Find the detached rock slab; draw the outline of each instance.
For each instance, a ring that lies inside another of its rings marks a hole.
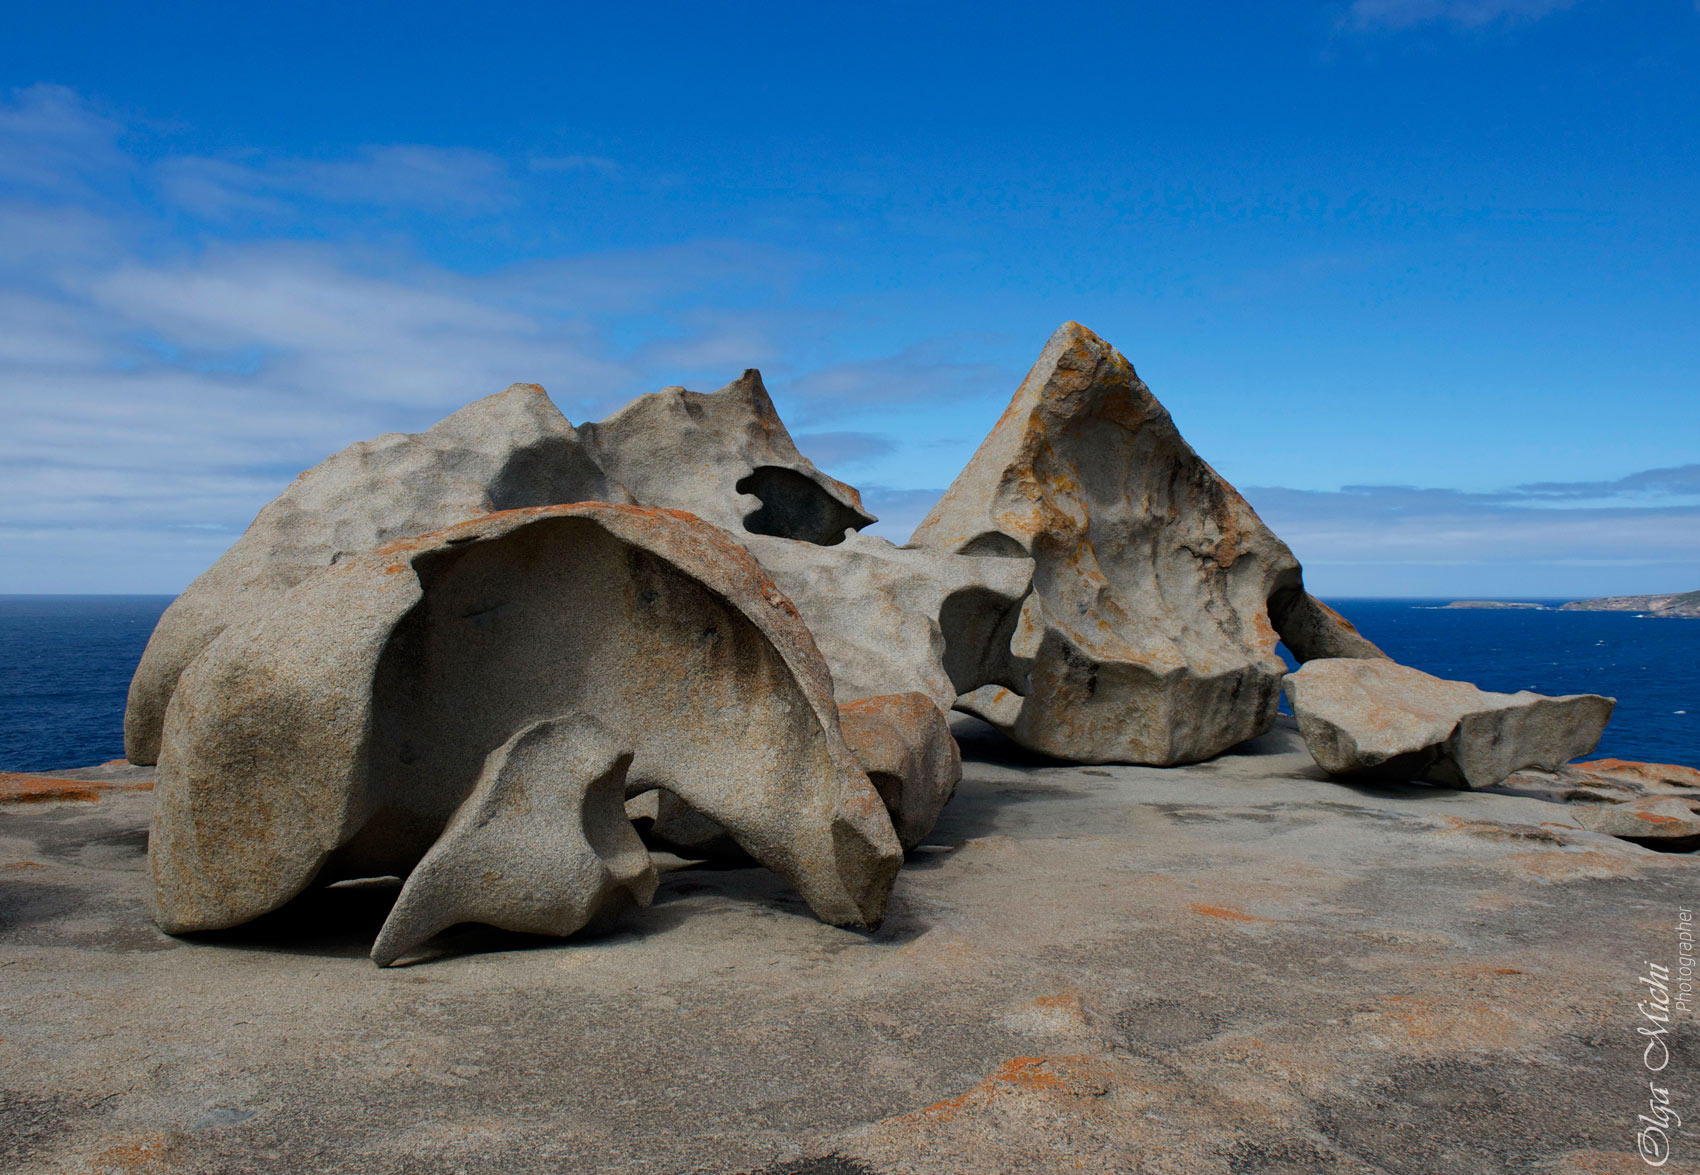
[[[1545,696],[1526,691],[1515,694],[1487,693],[1468,683],[1438,678],[1387,660],[1330,658],[1310,661],[1282,681],[1307,746],[1316,762],[1331,774],[1423,781],[1453,787],[1487,788],[1526,768],[1552,769],[1596,747],[1616,700],[1596,695]]]
[[[1678,765],[1603,759],[1562,765],[1550,771],[1535,769],[1516,772],[1494,790],[1564,804],[1581,827],[1664,849],[1688,849],[1700,844],[1700,770]]]

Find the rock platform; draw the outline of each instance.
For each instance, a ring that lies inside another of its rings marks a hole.
[[[68,773],[95,795],[15,777],[0,798],[0,1171],[17,1172],[690,1173],[788,1175],[1087,1171],[1241,1175],[1282,1172],[1626,1173],[1646,1169],[1634,1152],[1636,1115],[1648,1107],[1635,1002],[1647,959],[1675,967],[1678,909],[1700,902],[1689,860],[1581,829],[1569,807],[1526,796],[1328,781],[1284,717],[1272,732],[1212,761],[1185,767],[1065,766],[1019,750],[975,719],[954,718],[965,770],[954,801],[899,875],[886,922],[872,935],[823,925],[775,873],[662,860],[658,897],[605,933],[560,942],[465,926],[440,938],[421,962],[381,971],[365,955],[397,891],[384,881],[310,891],[282,911],[233,930],[172,939],[147,918],[147,773],[119,765]],[[1686,1017],[1674,1031],[1668,1081],[1690,1099],[1700,1084],[1700,1053]],[[1663,1171],[1695,1171],[1700,1144],[1679,1133]]]

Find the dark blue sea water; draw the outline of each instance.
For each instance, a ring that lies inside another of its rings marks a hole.
[[[123,756],[122,721],[129,680],[155,623],[173,597],[167,596],[0,596],[0,770],[41,771],[95,764]]]
[[[1328,600],[1393,659],[1437,676],[1469,681],[1485,689],[1508,693],[1526,689],[1548,694],[1594,693],[1617,697],[1618,705],[1594,756],[1700,766],[1700,619],[1646,619],[1629,613],[1445,609],[1435,600]],[[1532,600],[1556,608],[1563,600]]]
[[[1618,697],[1618,707],[1597,754],[1700,766],[1700,620],[1642,619],[1630,614],[1515,611],[1443,610],[1430,600],[1336,600],[1330,602],[1395,659],[1438,676],[1468,680],[1495,691],[1594,692]],[[0,770],[44,771],[101,762],[122,756],[121,723],[128,682],[155,622],[171,599],[163,596],[0,596]]]

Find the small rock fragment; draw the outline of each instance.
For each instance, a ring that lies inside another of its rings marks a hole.
[[[839,706],[840,729],[846,742],[884,802],[905,852],[919,845],[932,830],[961,778],[961,757],[944,712],[926,696],[917,692],[857,699]]]
[[[518,932],[564,936],[617,914],[626,904],[648,905],[657,885],[656,871],[624,808],[625,780],[633,758],[619,738],[589,715],[545,719],[521,730],[488,756],[474,789],[407,879],[371,951],[372,960],[383,967],[452,924],[475,921]]]

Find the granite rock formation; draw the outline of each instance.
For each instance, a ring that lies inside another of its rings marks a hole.
[[[390,540],[432,531],[484,512],[586,500],[629,502],[631,497],[604,474],[572,425],[536,384],[515,384],[505,391],[474,402],[420,434],[388,434],[350,446],[303,473],[259,514],[235,544],[172,603],[156,626],[131,683],[125,718],[126,758],[136,764],[154,764],[167,705],[183,671],[225,628],[262,615],[296,585],[347,555],[368,551]]]
[[[677,386],[637,398],[604,421],[582,425],[579,432],[597,462],[643,505],[686,510],[734,534],[771,536],[830,546],[876,519],[864,510],[857,490],[822,473],[800,454],[777,413],[757,371],[751,370],[713,394],[696,393]]]
[[[391,957],[444,917],[474,915],[519,928],[571,925],[621,893],[641,900],[648,884],[629,837],[608,831],[621,795],[662,787],[714,819],[752,856],[794,884],[821,919],[842,925],[877,926],[902,855],[882,802],[839,734],[829,674],[795,610],[748,555],[720,530],[684,514],[603,503],[502,512],[341,560],[301,583],[266,613],[226,629],[185,673],[166,716],[150,855],[158,923],[173,932],[235,925],[278,907],[317,879],[407,874],[425,858],[430,868],[399,906],[382,955]],[[546,861],[573,862],[549,891],[529,891],[513,859],[531,836],[550,840]],[[469,895],[453,883],[493,860],[509,883]],[[527,809],[546,817],[543,830],[526,827]],[[591,877],[595,892],[569,890]]]
[[[961,755],[950,730],[946,714],[925,694],[915,692],[858,699],[838,706],[841,736],[881,797],[901,845],[906,852],[922,842],[935,825],[961,777]],[[628,818],[643,822],[645,842],[663,850],[691,859],[713,860],[728,864],[747,861],[747,855],[725,829],[671,793],[653,790],[634,797],[625,805]]]
[[[1552,769],[1595,748],[1610,716],[1615,700],[1595,695],[1548,697],[1525,691],[1514,694],[1490,693],[1463,682],[1443,680],[1386,660],[1324,659],[1310,661],[1284,679],[1284,688],[1306,743],[1317,763],[1330,774],[1424,781],[1453,787],[1488,788],[1527,768]]]
[[[981,559],[900,547],[856,531],[876,519],[864,510],[857,490],[822,473],[798,451],[755,370],[714,393],[702,394],[675,387],[641,397],[606,420],[580,427],[598,462],[643,505],[689,511],[731,532],[756,558],[803,615],[831,669],[839,699],[919,691],[946,708],[957,695],[987,683],[1009,680],[1008,642],[1021,600],[1028,590],[1032,562]]]
[[[1068,322],[1054,334],[999,422],[911,539],[910,546],[956,554],[1034,559],[1033,586],[1013,632],[1011,654],[1022,683],[1003,682],[1008,734],[1028,748],[1076,761],[1168,765],[1204,759],[1271,729],[1285,666],[1275,649],[1282,638],[1298,658],[1382,656],[1348,624],[1303,591],[1299,563],[1238,493],[1186,444],[1169,415],[1119,352],[1082,326]]]
[[[669,387],[577,429],[531,384],[476,402],[421,435],[390,435],[346,449],[302,475],[165,614],[133,679],[125,732],[131,760],[160,764],[150,863],[158,924],[173,932],[233,926],[275,909],[315,884],[384,875],[406,878],[372,955],[390,964],[458,921],[564,936],[648,901],[658,881],[647,847],[762,864],[795,886],[824,922],[878,925],[904,851],[922,845],[955,791],[962,765],[946,711],[977,713],[1023,746],[1064,760],[1169,766],[1206,759],[1272,730],[1285,668],[1278,641],[1304,665],[1285,680],[1307,745],[1326,769],[1484,787],[1521,770],[1547,770],[1595,746],[1612,700],[1494,695],[1401,668],[1304,588],[1299,562],[1235,490],[1192,450],[1123,355],[1074,322],[1056,332],[985,443],[904,547],[858,532],[872,521],[856,489],[824,474],[797,450],[755,370],[710,395]],[[1577,809],[1601,827],[1683,843],[1700,804],[1648,787]]]

